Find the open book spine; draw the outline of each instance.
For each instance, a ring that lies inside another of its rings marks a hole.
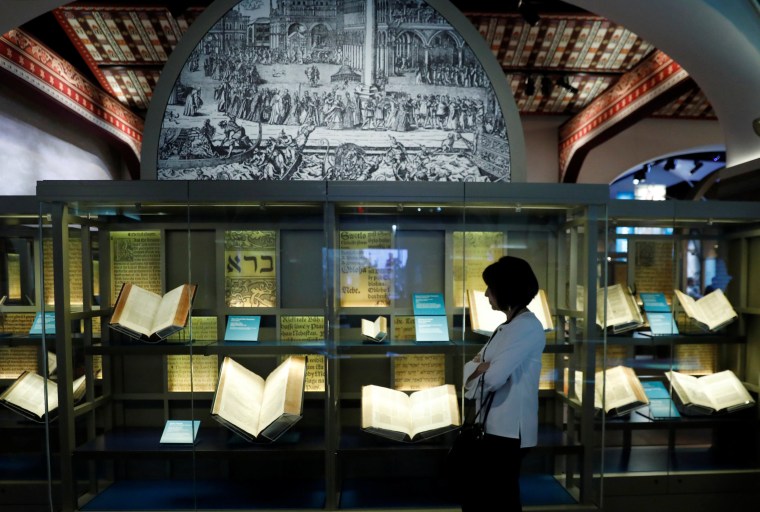
[[[302,418],[306,373],[306,356],[290,356],[271,372],[265,380],[228,356],[223,361],[218,384],[211,410],[211,417],[248,441],[274,441]]]
[[[306,376],[306,356],[290,356],[285,362],[287,375],[284,393],[284,400],[283,411],[278,418],[267,426],[260,432],[259,437],[273,442],[279,438],[303,417],[303,410]]]
[[[172,323],[172,325],[155,333],[158,338],[163,339],[184,328],[187,324],[198,285],[192,284],[187,284],[182,286],[182,290],[179,305],[176,309]]]

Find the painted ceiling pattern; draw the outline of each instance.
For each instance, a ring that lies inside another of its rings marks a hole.
[[[154,89],[164,65],[184,33],[203,9],[189,9],[175,18],[168,9],[161,7],[144,7],[64,6],[55,10],[54,14],[102,86],[126,106],[140,110],[147,109]]]
[[[485,39],[505,72],[519,110],[523,115],[558,114],[575,115],[655,49],[629,30],[595,15],[571,14],[543,14],[537,25],[531,26],[518,14],[504,13],[464,13]],[[133,6],[75,5],[56,8],[54,14],[102,86],[124,105],[136,111],[146,111],[164,64],[184,33],[202,11],[203,7],[192,7],[175,16],[164,6]],[[653,116],[714,119],[716,114],[697,87],[655,112]],[[557,85],[561,79],[565,80],[567,87]]]

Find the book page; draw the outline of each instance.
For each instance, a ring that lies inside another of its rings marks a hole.
[[[207,355],[171,354],[166,356],[167,392],[212,392],[216,390],[218,383],[219,375],[218,354]]]
[[[166,293],[161,299],[155,312],[150,333],[156,333],[175,324],[175,314],[178,309],[181,302],[185,297],[185,291],[186,285],[181,285]]]
[[[418,433],[459,424],[459,413],[457,403],[455,387],[449,384],[430,388],[414,392],[410,395],[411,407],[411,427],[410,436],[414,437]]]
[[[494,310],[491,305],[484,291],[478,290],[468,290],[467,297],[468,297],[469,313],[471,328],[473,332],[489,335],[501,324],[506,321],[506,315],[502,311]]]
[[[86,390],[86,375],[82,375],[73,381],[72,386],[72,393],[73,401],[77,402],[83,398],[85,394]]]
[[[277,303],[277,296],[278,272],[276,264],[277,260],[277,232],[273,230],[234,230],[224,232],[224,259],[220,269],[225,277],[225,304],[230,307],[275,307]]]
[[[131,283],[143,289],[156,293],[161,293],[161,231],[111,231],[110,236],[111,259],[110,272],[110,282],[117,284],[111,288],[111,304],[115,301],[119,290],[118,283]]]
[[[305,358],[301,356],[292,356],[287,359],[269,374],[265,382],[259,421],[259,428],[256,434],[268,426],[285,413],[294,414],[300,414],[301,401],[298,397],[302,396],[305,370]]]
[[[707,325],[709,329],[715,329],[734,319],[737,315],[730,303],[720,289],[716,290],[706,295],[695,302],[699,315],[698,319]]]
[[[616,284],[608,287],[607,292],[606,327],[637,321],[636,315],[631,309],[631,301],[628,300],[628,294],[621,284]],[[599,302],[598,307],[602,314],[604,315],[603,304],[604,293],[603,289],[599,289]]]
[[[401,432],[411,436],[411,429],[410,398],[406,393],[375,385],[367,385],[362,387],[362,428],[375,428]]]
[[[383,316],[379,316],[374,322],[370,320],[364,319],[361,320],[361,327],[362,335],[375,340],[380,341],[384,340],[387,335],[387,318]]]
[[[225,357],[220,374],[219,383],[214,400],[211,413],[216,415],[246,432],[254,436],[259,432],[259,419],[265,384],[264,379],[254,373],[228,357]]]
[[[399,261],[398,251],[392,248],[392,231],[339,231],[340,307],[364,307],[389,306],[396,271]]]
[[[605,411],[625,406],[641,400],[642,396],[635,388],[638,381],[637,377],[625,367],[617,366],[606,371],[606,382],[601,381],[603,377],[601,372],[597,373],[597,380],[596,385],[600,390],[604,384],[604,407]]]
[[[45,379],[41,376],[37,374],[27,372],[17,379],[16,381],[0,398],[5,401],[29,412],[40,418],[44,416],[46,412],[45,407],[44,390],[44,386],[47,385],[48,400],[48,411],[54,411],[58,406],[57,385],[55,381]]]
[[[280,343],[316,343],[323,344],[325,323],[323,316],[280,316]],[[306,357],[306,374],[304,388],[305,392],[325,392],[326,359],[324,355],[311,354]]]
[[[117,304],[111,323],[117,324],[132,331],[150,336],[152,332],[153,317],[159,305],[161,298],[158,294],[145,290],[135,285],[126,284],[124,288],[124,293],[126,293],[126,298],[123,294],[120,298],[121,304]]]
[[[0,347],[0,379],[17,379],[25,370],[36,374],[39,370],[38,357],[38,347],[34,346],[18,346],[14,347]],[[51,362],[50,353],[48,353],[48,370],[51,375],[54,371],[49,363]]]
[[[695,305],[696,301],[688,295],[677,289],[674,290],[674,291],[684,312],[690,317],[695,319],[699,319],[699,313],[698,313]]]
[[[732,371],[726,370],[711,375],[700,377],[697,380],[704,393],[709,397],[714,409],[719,410],[740,405],[752,403],[753,399],[746,389]]]
[[[403,354],[392,358],[393,376],[393,389],[409,391],[416,391],[445,384],[446,380],[446,367],[445,354]]]
[[[687,405],[691,404],[709,408],[714,408],[712,402],[709,397],[705,394],[696,377],[674,371],[666,372],[666,376],[670,379],[674,389],[684,404]]]
[[[574,386],[573,390],[576,398],[582,404],[583,388],[583,372],[578,370],[574,371]],[[597,400],[595,396],[595,403],[594,407],[601,408],[601,400]],[[600,396],[600,390],[596,389],[595,391],[598,396]]]
[[[469,232],[454,231],[453,236],[452,266],[453,272],[453,307],[464,307],[462,303],[466,298],[466,290],[479,288],[483,285],[482,272],[487,266],[496,261],[503,255],[507,244],[507,233],[494,231],[482,232]]]
[[[546,296],[546,292],[542,289],[540,289],[536,295],[528,305],[527,308],[539,319],[545,331],[552,331],[554,328],[553,320]]]

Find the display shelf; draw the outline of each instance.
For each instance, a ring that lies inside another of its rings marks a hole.
[[[606,337],[607,343],[617,345],[647,345],[668,346],[684,344],[720,344],[724,345],[735,344],[744,344],[748,342],[746,336],[733,334],[707,333],[703,334],[674,335],[674,336],[665,335],[659,336],[635,335],[626,336],[618,335],[609,335]]]
[[[82,457],[108,460],[118,458],[148,458],[177,456],[181,457],[191,454],[202,457],[235,456],[250,456],[250,454],[273,454],[285,457],[287,452],[312,452],[320,456],[324,455],[325,445],[323,433],[317,428],[298,428],[297,424],[273,443],[257,442],[250,442],[230,431],[215,424],[211,426],[205,425],[209,420],[203,420],[199,429],[195,444],[160,444],[162,428],[133,427],[129,428],[120,427],[100,435],[76,448],[75,453]]]
[[[318,354],[324,354],[326,350],[325,345],[306,343],[251,342],[201,342],[204,344],[176,343],[155,343],[155,344],[135,342],[115,345],[94,345],[86,348],[86,352],[91,355],[113,355],[117,354],[146,355],[152,354],[157,355],[188,355],[192,354],[197,356],[218,355],[241,355],[254,356],[259,355],[263,357],[275,355],[283,355],[303,353]]]

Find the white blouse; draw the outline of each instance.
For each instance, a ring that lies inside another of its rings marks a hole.
[[[526,311],[516,316],[509,324],[499,326],[490,340],[480,351],[481,359],[490,363],[488,370],[481,376],[467,383],[467,379],[480,364],[471,360],[464,365],[465,397],[480,400],[481,396],[479,383],[483,381],[483,399],[491,391],[495,391],[494,398],[485,425],[487,433],[504,437],[521,439],[521,447],[531,447],[537,445],[538,423],[538,394],[542,355],[546,343],[546,339],[542,324],[532,312]]]

